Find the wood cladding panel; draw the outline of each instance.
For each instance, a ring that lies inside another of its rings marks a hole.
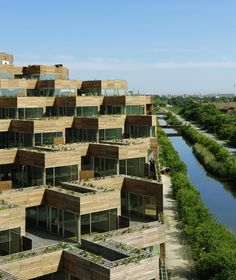
[[[17,156],[16,161],[18,164],[25,165],[37,166],[44,167],[45,165],[45,154],[43,153],[33,151],[25,150],[22,149],[21,151],[20,148],[17,152]]]
[[[42,204],[43,204],[44,200],[45,188],[41,188],[43,187],[39,188],[26,188],[20,191],[6,191],[1,193],[0,195],[0,199],[11,202],[12,203],[26,208],[31,207],[38,206]]]
[[[5,60],[11,62],[9,63],[13,63],[13,55],[8,53],[2,53],[1,51],[0,56],[0,60]]]
[[[157,213],[162,213],[163,211],[163,184],[140,180],[125,178],[124,181],[124,183],[122,187],[122,191],[129,192],[138,193],[136,194],[152,196],[156,198],[157,209]]]
[[[73,121],[73,125],[72,123],[73,128],[83,128],[94,129],[98,129],[98,118],[82,117],[75,117]]]
[[[76,97],[72,96],[64,96],[62,97],[55,97],[55,98],[54,102],[52,106],[65,107],[76,107]]]
[[[12,189],[12,181],[10,180],[6,180],[8,181],[0,181],[0,192]]]
[[[138,193],[136,194],[145,195],[155,196],[159,195],[161,197],[163,191],[163,186],[161,183],[157,183],[144,180],[136,179],[126,177],[125,176],[124,181],[122,188],[122,191],[129,192]]]
[[[118,235],[111,238],[113,240],[117,242],[121,242],[130,246],[136,247],[139,248],[144,248],[155,245],[165,243],[166,238],[165,235],[165,225],[161,224],[158,225],[158,226],[138,231],[139,232],[133,232],[126,234]]]
[[[118,216],[120,213],[120,191],[109,191],[111,192],[106,192],[98,193],[94,195],[91,195],[81,196],[80,201],[80,214],[84,214],[101,211],[103,210],[117,208],[118,210]]]
[[[4,210],[0,210],[0,231],[5,230],[3,229],[8,229],[20,227],[21,229],[21,235],[24,235],[25,233],[25,208],[21,207],[15,207],[17,208],[12,208]]]
[[[104,178],[106,179],[89,179],[88,183],[90,183],[98,187],[111,188],[117,190],[121,190],[124,181],[124,177],[122,176],[116,176],[108,177],[108,176]]]
[[[22,92],[26,91],[26,89],[35,88],[36,82],[38,81],[34,80],[18,79],[0,79],[0,88],[22,88]]]
[[[126,101],[125,103],[127,97],[125,96],[104,96],[103,103],[102,105],[125,105]]]
[[[140,260],[138,263],[136,262],[131,263],[111,268],[110,273],[110,280],[136,280],[159,279],[159,258],[158,256],[154,256],[146,259]]]
[[[143,157],[147,158],[148,151],[147,150],[149,147],[144,144],[137,144],[133,145],[121,146],[119,148],[119,158],[120,160],[123,159]]]
[[[42,132],[59,131],[57,132],[64,131],[66,127],[67,128],[71,127],[73,122],[73,117],[60,117],[56,118],[50,119],[34,120],[34,131],[35,133],[39,132],[44,133]]]
[[[20,132],[33,133],[34,131],[34,121],[30,120],[19,120],[13,119],[11,122],[10,126],[9,131]]]
[[[91,155],[99,157],[103,157],[117,159],[119,158],[119,147],[115,146],[106,145],[96,144],[89,144],[88,154]]]
[[[66,251],[64,251],[63,254],[63,269],[69,273],[79,278],[79,279],[88,280],[109,280],[110,278],[110,273],[109,269],[95,263],[89,261],[78,256],[73,255]]]
[[[0,164],[11,164],[15,162],[16,157],[17,153],[17,149],[15,148],[11,149],[0,149]]]
[[[150,137],[150,147],[154,152],[154,160],[157,160],[158,158],[158,148],[157,139],[156,137],[152,137],[151,139]]]
[[[12,108],[16,108],[17,106],[17,98],[7,97],[0,97],[0,108],[5,108],[3,107]]]
[[[101,96],[77,96],[76,99],[76,107],[83,106],[99,106],[101,105],[103,101],[103,97]]]
[[[94,170],[81,170],[80,173],[80,177],[79,175],[80,180],[82,180],[92,178],[94,177]]]
[[[151,114],[150,116],[141,115],[143,116],[132,115],[134,116],[131,115],[127,115],[126,120],[126,124],[131,124],[142,125],[146,125],[150,126],[153,125],[152,122],[152,118]]]
[[[80,212],[80,197],[74,196],[67,194],[58,192],[55,190],[51,189],[47,189],[46,192],[45,199],[45,203],[50,206],[74,212],[79,214]]]
[[[135,96],[129,95],[131,96],[126,96],[126,105],[131,105],[152,104],[154,103],[154,97],[150,96],[144,96],[146,95],[139,96]]]
[[[101,88],[101,80],[95,80],[93,81],[82,81],[82,89],[84,89],[89,88],[87,89],[94,88]]]
[[[17,97],[17,107],[20,108],[27,108],[46,107],[46,101],[45,97],[30,97],[26,96],[28,97]]]
[[[125,123],[126,116],[110,116],[106,117],[100,117],[98,120],[98,125],[99,129],[103,129],[116,128],[123,128]]]
[[[0,269],[1,268],[16,276],[23,280],[31,279],[45,275],[53,273],[58,271],[61,263],[62,254],[62,250],[36,256],[32,256],[28,258],[24,258],[20,260],[15,260],[14,262],[10,262],[3,264],[0,265]]]
[[[85,156],[87,152],[87,149],[80,150],[62,151],[49,152],[45,153],[45,167],[64,166],[76,164],[80,167],[81,161],[81,156]],[[85,145],[81,146],[82,147]]]
[[[0,122],[0,132],[6,132],[10,129],[11,121],[10,119],[6,119],[5,121],[5,119],[1,119]]]
[[[102,80],[101,83],[101,87],[104,88],[113,88],[124,89],[128,89],[128,82],[125,80]]]

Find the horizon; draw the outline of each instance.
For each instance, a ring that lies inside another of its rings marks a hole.
[[[27,1],[3,0],[2,5],[4,12],[1,16],[0,22],[4,29],[4,39],[0,45],[1,51],[14,54],[14,65],[43,64],[49,65],[60,63],[69,68],[71,79],[85,80],[104,79],[126,79],[129,84],[129,89],[135,92],[150,92],[160,94],[207,94],[215,92],[219,94],[231,94],[235,93],[236,69],[236,57],[234,29],[235,23],[236,2],[232,0],[226,2],[207,0],[200,4],[199,2],[191,3],[186,0],[181,0],[177,2],[149,0],[148,4],[140,1],[112,1],[104,0],[103,5],[99,5],[95,0],[83,1],[69,1],[61,0],[55,7],[55,3],[41,0],[37,8],[37,18],[34,5]],[[9,22],[9,12],[12,16]]]

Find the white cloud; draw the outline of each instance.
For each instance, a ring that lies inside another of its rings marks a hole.
[[[221,61],[223,60],[215,61],[206,61],[200,62],[196,61],[178,62],[168,62],[170,61],[162,62],[152,62],[152,63],[125,61],[118,61],[114,62],[107,59],[90,59],[86,61],[76,62],[66,64],[70,69],[75,71],[80,70],[111,70],[128,71],[132,71],[146,69],[186,69],[196,69],[194,68],[203,69],[229,68],[236,68],[236,61]]]
[[[236,68],[236,60],[221,59],[213,61],[187,61],[177,62],[173,61],[155,62],[138,62],[128,59],[124,60],[120,60],[117,58],[112,58],[94,57],[80,60],[73,56],[69,55],[59,55],[48,58],[35,55],[29,55],[27,56],[18,56],[14,63],[17,65],[40,64],[48,65],[52,65],[58,63],[62,63],[72,71],[94,70],[97,71],[134,71],[138,70],[167,69],[212,69],[227,68],[232,69]]]

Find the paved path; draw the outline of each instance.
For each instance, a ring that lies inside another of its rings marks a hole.
[[[162,175],[163,188],[164,210],[165,221],[166,229],[166,266],[168,271],[171,275],[170,280],[187,279],[194,279],[194,266],[189,245],[184,244],[184,239],[183,234],[180,230],[180,222],[177,217],[176,202],[172,197],[172,192],[170,180],[170,177],[166,175]]]

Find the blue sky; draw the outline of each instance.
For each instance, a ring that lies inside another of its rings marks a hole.
[[[0,20],[1,32],[0,51],[13,53],[15,57],[15,64],[46,64],[61,63],[70,68],[70,77],[76,79],[127,79],[131,90],[146,92],[169,93],[219,92],[226,93],[233,92],[233,85],[236,79],[236,0],[230,0],[99,0],[42,0],[38,1],[20,0],[0,0],[1,15]]]

